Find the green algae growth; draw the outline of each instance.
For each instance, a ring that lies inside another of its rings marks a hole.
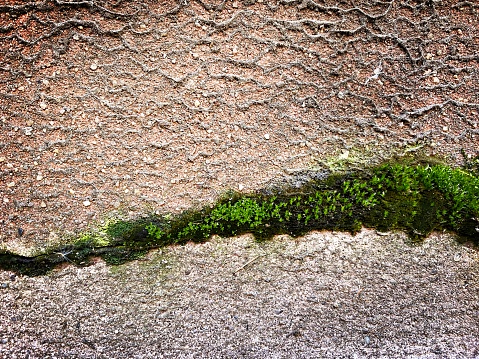
[[[0,254],[0,268],[28,275],[38,275],[45,274],[60,263],[68,262],[80,265],[87,265],[91,257],[100,257],[110,264],[118,264],[141,257],[149,250],[170,245],[207,241],[212,235],[229,236],[251,233],[259,240],[267,240],[278,234],[301,235],[313,230],[340,230],[355,233],[363,227],[374,228],[381,231],[400,230],[406,231],[413,240],[421,240],[433,231],[446,230],[457,233],[459,237],[479,244],[479,173],[476,159],[462,168],[452,168],[446,165],[429,163],[387,163],[360,171],[339,173],[331,173],[323,178],[312,180],[299,188],[286,187],[246,194],[231,192],[225,194],[213,205],[186,211],[178,215],[152,215],[133,221],[114,220],[104,227],[102,239],[86,234],[72,244],[48,251],[35,257],[24,257],[9,253]]]

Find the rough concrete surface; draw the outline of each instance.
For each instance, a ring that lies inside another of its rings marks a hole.
[[[435,233],[421,245],[411,245],[403,234],[378,235],[375,231],[364,230],[357,235],[317,232],[295,240],[286,236],[259,244],[249,236],[225,239],[217,237],[205,244],[192,244],[152,252],[142,260],[115,267],[106,267],[102,261],[88,268],[64,267],[49,276],[12,278],[10,273],[0,273],[0,283],[7,284],[0,291],[0,357],[8,358],[380,358],[479,358],[479,255],[477,251],[456,243],[452,235]]]
[[[109,214],[133,217],[145,212],[175,212],[212,201],[228,189],[253,191],[300,170],[322,167],[323,162],[331,157],[362,161],[386,158],[393,153],[413,153],[421,148],[424,154],[443,156],[452,164],[461,164],[461,149],[473,157],[479,148],[478,95],[479,13],[475,2],[439,1],[283,1],[85,1],[36,1],[0,0],[0,246],[26,255],[69,232],[84,230]]]
[[[420,152],[443,157],[452,165],[462,164],[461,148],[467,156],[477,156],[479,128],[479,7],[476,1],[374,0],[246,0],[242,1],[164,0],[118,1],[0,0],[0,248],[27,255],[52,243],[61,243],[69,233],[78,233],[110,216],[136,217],[146,212],[176,212],[213,201],[226,190],[255,191],[274,181],[295,181],[295,173],[321,168],[329,157],[360,164],[397,154]],[[101,261],[85,269],[66,265],[43,277],[17,277],[8,272],[0,272],[0,358],[252,358],[478,358],[478,253],[456,243],[449,234],[434,235],[421,246],[410,246],[401,234],[381,236],[366,230],[355,236],[317,232],[295,240],[283,237],[259,245],[248,237],[216,239],[209,243],[168,248],[150,253],[144,260],[108,268]]]

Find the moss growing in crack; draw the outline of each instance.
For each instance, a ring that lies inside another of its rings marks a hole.
[[[148,250],[144,249],[140,250],[127,247],[114,247],[109,251],[105,253],[101,256],[107,264],[113,265],[117,265],[125,263],[125,262],[141,258],[146,254]]]
[[[461,235],[473,238],[477,241],[478,236],[479,198],[479,180],[476,174],[460,169],[455,169],[442,165],[433,165],[409,166],[397,164],[380,166],[373,171],[374,175],[368,182],[381,197],[380,203],[364,215],[364,225],[387,229],[405,229],[414,237],[423,237],[434,230],[445,229],[454,231]]]
[[[113,265],[137,258],[150,249],[173,244],[183,244],[189,241],[204,242],[213,235],[232,236],[251,232],[261,241],[278,234],[302,235],[312,230],[323,229],[357,232],[363,226],[386,230],[406,230],[413,239],[420,239],[435,230],[449,230],[471,239],[477,244],[479,240],[479,177],[475,167],[453,168],[440,164],[387,163],[362,171],[348,173],[332,174],[325,179],[311,181],[300,188],[284,188],[244,195],[234,192],[227,193],[214,205],[195,210],[190,210],[176,216],[151,216],[134,221],[113,221],[104,226],[99,237],[103,242],[94,237],[84,237],[71,246],[33,258],[5,255],[0,258],[0,265],[6,269],[12,269],[29,274],[42,274],[43,268],[51,268],[58,263],[67,261],[78,264],[87,264],[89,256],[100,256]]]
[[[477,238],[479,210],[479,180],[474,174],[442,165],[420,165],[388,164],[376,167],[369,172],[332,176],[327,181],[310,183],[299,191],[285,190],[266,196],[259,194],[241,196],[234,194],[218,203],[211,209],[204,209],[190,216],[187,214],[177,219],[176,225],[170,226],[161,221],[152,221],[146,228],[153,242],[158,241],[159,244],[182,243],[189,241],[204,241],[213,234],[230,236],[250,232],[260,239],[266,239],[276,234],[300,235],[314,229],[323,229],[346,230],[354,233],[363,226],[387,230],[401,229],[407,231],[413,238],[422,238],[434,230],[447,229],[472,238]]]

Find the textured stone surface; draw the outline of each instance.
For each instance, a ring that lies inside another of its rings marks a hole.
[[[229,239],[214,238],[210,243],[167,248],[161,252],[152,252],[145,259],[116,267],[107,267],[101,262],[86,268],[65,267],[46,277],[12,279],[8,271],[0,274],[0,300],[0,356],[7,358],[23,357],[38,358],[295,358],[477,358],[479,354],[478,298],[479,284],[479,256],[477,251],[456,244],[453,237],[444,234],[431,236],[423,245],[409,245],[402,234],[379,235],[366,230],[355,236],[339,233],[314,233],[295,240],[284,236],[260,245],[247,236]]]
[[[152,210],[175,211],[214,200],[221,193],[242,184],[243,191],[254,191],[294,170],[321,167],[321,161],[334,155],[349,158],[385,158],[392,152],[411,152],[420,148],[428,154],[446,155],[451,163],[460,163],[460,148],[473,156],[478,147],[478,8],[473,2],[439,1],[344,2],[330,1],[246,1],[242,2],[156,1],[123,2],[3,1],[0,9],[0,150],[3,160],[0,164],[0,242],[12,249],[43,245],[52,232],[79,231],[110,212],[133,216]],[[22,238],[15,238],[19,226],[26,232]],[[45,180],[35,181],[40,170]]]
[[[282,178],[295,187],[323,173],[311,171],[333,156],[345,161],[387,158],[392,153],[416,152],[445,156],[452,165],[461,163],[460,150],[475,156],[478,144],[478,76],[479,30],[478,7],[474,1],[316,1],[309,0],[187,1],[29,1],[2,0],[0,4],[0,245],[21,253],[64,239],[63,233],[83,230],[108,214],[134,217],[149,211],[176,211],[212,201],[229,188],[252,192]],[[145,260],[108,268],[101,262],[87,268],[66,267],[42,278],[15,277],[10,272],[0,272],[0,356],[8,358],[242,358],[383,357],[394,358],[478,358],[478,254],[464,246],[458,247],[449,235],[434,235],[422,246],[407,246],[402,235],[379,236],[366,230],[357,236],[317,233],[295,240],[281,238],[258,246],[248,236],[150,252]]]

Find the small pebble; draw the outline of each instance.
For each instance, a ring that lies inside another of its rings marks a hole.
[[[45,202],[43,200],[40,205],[41,208],[45,208],[47,206]]]
[[[73,34],[73,39],[77,41],[79,40],[79,37],[76,33],[74,36]]]
[[[349,151],[345,149],[345,151],[344,149],[340,155],[339,154],[339,159],[347,159],[349,155]]]
[[[47,108],[47,104],[45,102],[41,102],[40,105],[39,105],[41,109],[45,110]]]
[[[43,176],[39,173],[36,178],[37,181],[41,181],[43,178]]]
[[[15,186],[15,182],[11,182],[7,184],[7,188],[8,186],[10,188]]]
[[[244,185],[243,184],[239,184],[238,188],[241,192],[244,188]]]
[[[195,107],[199,107],[200,105],[200,101],[199,100],[195,100],[194,103]]]
[[[438,77],[433,77],[433,82],[435,83],[439,83],[440,81]]]
[[[85,200],[83,203],[84,206],[87,207],[91,205],[91,202],[89,200]]]
[[[6,197],[4,198],[3,199],[4,204],[5,203],[9,203],[9,199]]]
[[[91,63],[90,69],[94,71],[97,70],[98,67],[97,64],[93,63],[92,65]]]
[[[270,139],[270,135],[269,134],[265,134],[264,137],[267,141],[268,140]]]
[[[25,127],[24,130],[24,134],[27,136],[31,136],[32,134],[33,128],[31,127]]]
[[[0,162],[3,162],[7,159],[5,157],[0,157]]]

